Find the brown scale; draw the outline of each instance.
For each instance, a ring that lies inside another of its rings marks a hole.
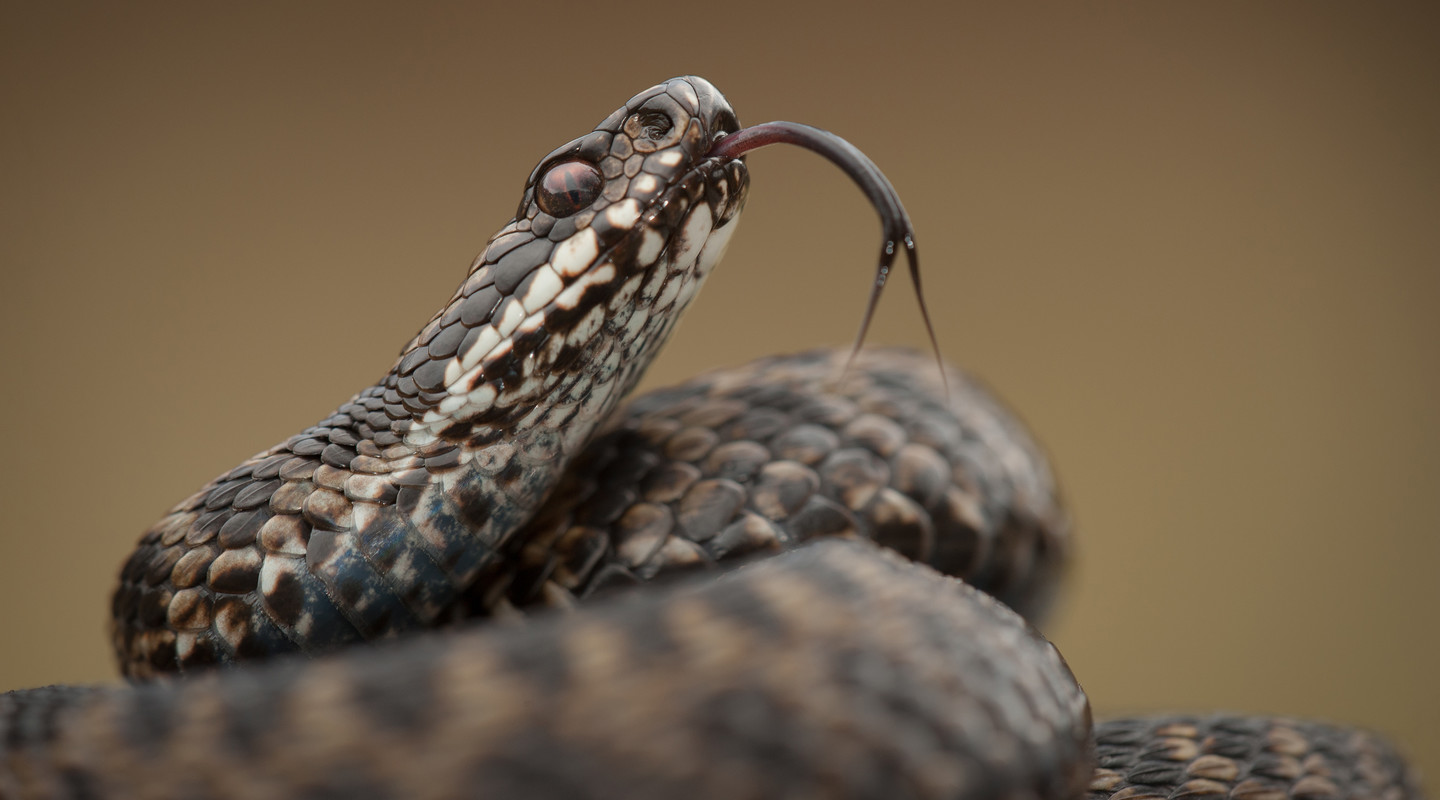
[[[970,587],[857,542],[830,541],[770,559],[719,580],[696,580],[600,604],[588,614],[550,615],[526,626],[491,626],[304,662],[292,660],[134,688],[55,687],[0,695],[0,797],[93,798],[509,797],[551,798],[1014,798],[1074,800],[1125,800],[1424,800],[1418,781],[1389,744],[1367,732],[1280,718],[1178,716],[1107,721],[1091,730],[1088,704],[1056,651],[1012,612]]]
[[[1403,800],[1423,797],[1417,778],[1387,741],[1369,732],[1283,718],[1211,716],[1118,720],[1097,724],[1095,736],[1097,764],[1089,789],[1089,800],[1327,800]]]
[[[951,371],[949,408],[933,362],[924,353],[888,349],[863,352],[843,381],[835,382],[847,353],[820,351],[722,370],[635,400],[609,430],[583,450],[541,516],[518,535],[513,573],[486,579],[452,611],[456,617],[482,616],[535,606],[568,605],[595,592],[756,554],[788,549],[820,536],[863,537],[972,583],[1033,618],[1043,614],[1070,549],[1069,527],[1043,456],[1021,425],[974,381]]]
[[[833,541],[765,561],[716,581],[706,579],[636,594],[576,615],[551,615],[526,626],[491,626],[304,661],[292,659],[125,689],[62,689],[0,695],[0,797],[92,798],[533,798],[537,800],[703,798],[1074,798],[1089,776],[1089,708],[1060,656],[1015,614],[976,590],[861,543]]]

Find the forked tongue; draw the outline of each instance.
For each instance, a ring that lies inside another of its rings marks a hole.
[[[923,295],[913,225],[893,186],[875,164],[856,147],[828,131],[793,122],[775,121],[752,126],[730,134],[716,141],[708,154],[712,157],[734,159],[759,148],[778,143],[793,144],[815,152],[840,168],[859,186],[881,217],[883,238],[874,282],[856,340],[846,364],[847,371],[860,349],[896,257],[898,248],[904,247],[920,311],[948,394],[948,389],[938,343]]]

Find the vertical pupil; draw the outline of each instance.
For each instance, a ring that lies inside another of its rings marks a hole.
[[[594,166],[584,162],[574,161],[558,164],[547,171],[541,180],[537,197],[542,210],[553,216],[559,217],[568,216],[591,203],[599,193],[602,181],[601,176]]]

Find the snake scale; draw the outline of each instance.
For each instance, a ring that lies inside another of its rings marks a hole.
[[[114,643],[123,673],[136,680],[186,673],[125,688],[53,687],[0,695],[0,798],[606,798],[719,797],[1191,798],[1254,800],[1421,797],[1417,781],[1387,743],[1367,733],[1293,720],[1223,716],[1091,721],[1089,704],[1058,652],[1024,621],[1043,615],[1073,544],[1046,461],[1025,430],[975,381],[906,350],[816,351],[717,372],[642,397],[612,416],[725,249],[749,190],[739,125],[727,101],[702,78],[673,79],[637,95],[589,133],[551,152],[530,175],[516,218],[493,237],[452,298],[408,345],[386,377],[315,426],[244,462],[177,506],[142,538],[114,594]],[[541,608],[588,606],[506,625]],[[898,246],[889,238],[876,291]],[[856,177],[857,155],[831,156]],[[881,207],[891,193],[866,189]]]

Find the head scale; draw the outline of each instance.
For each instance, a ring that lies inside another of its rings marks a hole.
[[[588,133],[549,153],[531,173],[514,220],[494,235],[455,295],[405,349],[386,382],[387,411],[395,421],[391,428],[413,447],[485,445],[540,424],[599,418],[633,385],[727,245],[748,189],[748,173],[740,159],[709,157],[713,141],[738,129],[737,118],[721,94],[703,78],[676,78],[638,94]]]

